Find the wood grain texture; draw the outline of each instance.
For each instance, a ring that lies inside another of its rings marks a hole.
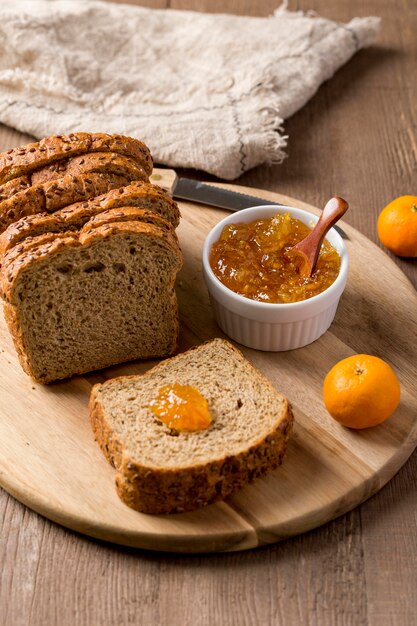
[[[9,442],[5,450],[0,450],[0,484],[29,507],[70,528],[94,537],[134,547],[177,552],[235,551],[256,547],[307,531],[351,509],[374,493],[395,474],[417,445],[417,413],[413,403],[414,364],[417,360],[417,321],[410,321],[408,331],[409,344],[403,345],[403,327],[409,304],[417,309],[417,294],[402,273],[386,255],[352,227],[344,225],[350,265],[348,282],[334,325],[319,340],[302,349],[283,353],[268,353],[242,348],[243,352],[293,404],[295,424],[283,467],[222,503],[189,513],[169,516],[151,516],[138,513],[125,506],[115,494],[115,471],[106,463],[93,439],[87,412],[90,389],[96,380],[144,372],[152,365],[148,362],[128,363],[72,380],[48,386],[33,383],[22,371],[4,322],[0,323],[0,393],[4,401],[0,413],[0,440]],[[334,363],[358,350],[351,347],[352,338],[382,355],[395,367],[402,386],[402,402],[393,419],[378,427],[361,432],[349,431],[333,421],[324,409],[322,399],[322,379]],[[201,272],[201,255],[205,237],[224,212],[186,202],[181,205],[182,219],[178,232],[185,265],[177,277],[181,325],[181,351],[222,334],[214,320]],[[288,197],[256,190],[255,195],[319,213],[318,209]],[[391,310],[397,323],[387,320],[385,306],[389,304],[383,289],[387,282],[397,284],[397,299]],[[31,420],[27,419],[28,406],[31,410]],[[227,184],[230,189],[242,188]],[[369,273],[362,273],[365,265]]]
[[[196,625],[326,626],[414,626],[417,607],[415,592],[417,585],[417,514],[416,495],[417,453],[379,494],[348,514],[320,528],[268,548],[226,555],[175,557],[110,547],[87,539],[51,523],[27,509],[3,491],[0,496],[1,533],[0,538],[0,623],[15,626],[144,624],[168,626]],[[319,14],[343,21],[358,15],[376,14],[383,17],[381,39],[377,46],[359,53],[317,92],[316,96],[284,126],[290,137],[288,158],[281,166],[259,168],[243,175],[241,183],[297,196],[316,206],[333,193],[345,194],[353,207],[346,220],[376,242],[375,222],[379,209],[398,194],[414,192],[417,160],[416,57],[417,6],[414,0],[301,0],[290,0],[289,9],[315,9]],[[204,0],[174,1],[172,7],[257,15],[268,15],[280,1],[267,0]],[[2,127],[0,131],[1,150],[27,142],[28,137]],[[417,287],[416,261],[395,261]],[[159,7],[159,2],[151,0],[147,4]]]

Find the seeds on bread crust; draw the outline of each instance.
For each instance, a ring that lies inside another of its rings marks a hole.
[[[106,210],[114,208],[130,206],[136,206],[154,211],[158,213],[165,219],[171,222],[175,228],[179,225],[180,213],[176,203],[165,190],[158,186],[150,183],[139,181],[133,181],[128,184],[117,189],[113,189],[107,193],[93,199],[88,202],[82,204],[83,208]],[[80,203],[71,205],[62,210],[62,214],[80,208]]]
[[[134,181],[119,189],[114,189],[103,195],[84,201],[72,204],[56,211],[51,215],[44,213],[26,216],[10,224],[5,232],[0,235],[0,254],[4,253],[11,247],[28,236],[34,236],[41,234],[49,229],[53,232],[58,232],[62,230],[78,230],[91,218],[105,211],[115,208],[136,207],[153,212],[168,221],[175,227],[179,224],[180,213],[177,205],[164,190],[152,184],[139,181]]]
[[[30,176],[24,175],[10,181],[0,186],[0,202],[4,201],[13,196],[17,193],[31,186]]]
[[[97,173],[104,172],[123,176],[130,180],[139,180],[148,181],[148,176],[141,164],[136,161],[135,158],[115,153],[99,153],[85,154],[60,161],[44,167],[32,173],[31,178],[31,184],[33,185],[58,179],[70,174],[75,175],[94,172]]]
[[[182,264],[182,255],[174,229],[162,229],[154,225],[134,221],[122,222],[113,221],[84,231],[74,232],[48,233],[29,239],[27,244],[21,244],[22,248],[17,252],[17,247],[11,248],[5,256],[0,271],[3,298],[9,301],[11,295],[10,286],[21,270],[26,268],[35,261],[46,258],[66,246],[88,245],[95,240],[109,237],[116,232],[136,232],[159,236],[176,251],[180,268]]]
[[[63,232],[48,232],[35,236],[26,238],[22,242],[8,250],[3,256],[1,262],[1,266],[6,273],[8,273],[8,269],[11,264],[16,261],[21,265],[27,262],[27,257],[26,253],[31,250],[38,249],[45,244],[47,244],[66,238],[72,234],[65,231]]]
[[[57,135],[45,138],[38,142],[10,150],[6,153],[0,154],[0,185],[20,176],[28,174],[38,169],[69,157],[94,152],[112,152],[133,157],[143,168],[147,176],[152,172],[153,162],[149,151],[144,143],[138,140],[120,135],[111,135],[100,133],[85,133],[79,132],[65,136]]]
[[[2,255],[1,276],[6,315],[23,368],[38,381],[45,382],[136,358],[154,358],[171,354],[177,345],[179,325],[174,285],[175,276],[183,261],[174,228],[179,222],[179,208],[164,191],[148,183],[148,176],[152,169],[150,153],[142,142],[118,135],[73,133],[47,138],[37,143],[11,150],[0,156],[0,251]],[[121,331],[115,323],[123,315]],[[69,307],[64,306],[67,300],[73,301]],[[61,320],[67,320],[63,330]],[[106,197],[113,188],[115,193]]]
[[[30,187],[19,192],[10,198],[0,203],[0,232],[4,231],[9,225],[28,215],[44,212],[51,213],[72,203],[93,198],[113,188],[121,186],[130,182],[128,178],[119,175],[102,173],[90,173],[92,174],[68,175],[55,181],[51,181]]]
[[[88,232],[105,224],[137,221],[141,223],[153,225],[168,233],[177,240],[177,236],[175,230],[170,222],[168,222],[159,215],[148,210],[137,207],[128,206],[115,209],[110,209],[97,214],[89,219],[84,225],[81,232]]]

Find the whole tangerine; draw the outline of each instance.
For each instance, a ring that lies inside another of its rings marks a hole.
[[[383,360],[375,356],[364,354],[357,354],[339,361],[326,375],[323,385],[323,395],[325,406],[332,417],[346,427],[357,429],[367,428],[381,423],[391,416],[398,406],[400,399],[400,385],[394,370]]]
[[[382,244],[395,254],[404,257],[413,257],[417,256],[417,196],[406,195],[397,198],[387,205],[382,211],[379,216],[377,226],[379,238]]]

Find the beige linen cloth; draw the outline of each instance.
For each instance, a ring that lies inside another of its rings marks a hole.
[[[37,137],[83,130],[125,134],[140,138],[147,143],[157,163],[202,169],[225,179],[234,179],[250,168],[263,163],[278,163],[283,159],[287,139],[283,133],[282,122],[306,103],[322,82],[326,80],[358,50],[371,44],[376,37],[379,21],[376,17],[356,18],[345,24],[280,8],[269,19],[168,10],[157,10],[93,0],[0,0],[0,121]]]

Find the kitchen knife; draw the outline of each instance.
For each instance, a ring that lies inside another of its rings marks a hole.
[[[238,192],[212,185],[206,184],[196,180],[176,176],[175,171],[167,169],[154,169],[153,173],[150,177],[151,181],[165,188],[175,199],[188,201],[234,211],[238,211],[247,208],[260,205],[269,205],[286,206],[281,203],[274,201],[266,200],[253,195]],[[343,238],[347,239],[348,237],[338,225],[333,228],[335,228]]]
[[[173,197],[177,199],[191,201],[220,208],[227,209],[231,211],[235,211],[259,205],[276,205],[280,203],[265,200],[258,197],[205,184],[199,181],[186,178],[178,178],[177,182],[173,190]]]
[[[173,170],[167,170],[159,169],[154,171],[151,177],[151,181],[167,189],[175,199],[189,201],[229,210],[235,211],[259,205],[277,205],[281,203],[274,202],[257,197],[253,195],[237,192],[206,184],[196,180],[186,178],[178,177]]]

